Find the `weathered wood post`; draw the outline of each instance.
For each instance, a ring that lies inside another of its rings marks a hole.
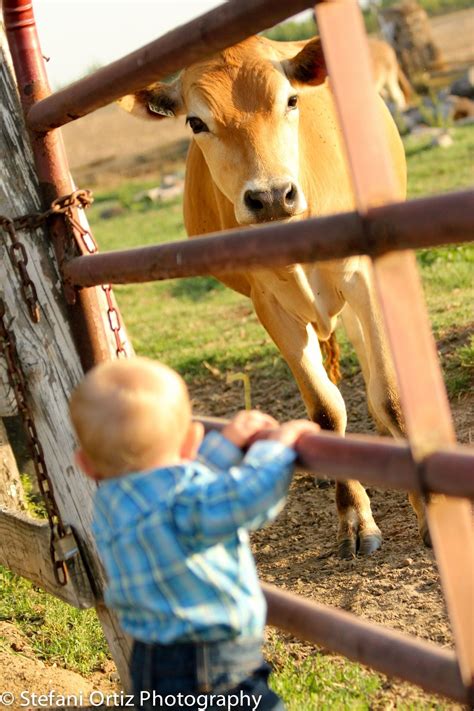
[[[18,355],[25,377],[35,426],[61,518],[64,524],[73,527],[87,556],[99,597],[104,584],[104,575],[96,556],[90,529],[92,496],[95,486],[74,467],[73,458],[75,443],[68,417],[68,396],[75,384],[81,379],[83,371],[73,338],[51,241],[44,227],[17,233],[27,253],[27,272],[36,289],[40,315],[38,324],[33,321],[21,294],[19,271],[13,264],[10,250],[11,240],[6,230],[0,227],[0,297],[5,305],[5,321],[9,331],[14,333]],[[0,214],[10,219],[41,210],[40,188],[34,167],[16,87],[10,67],[10,59],[3,28],[0,23],[0,112],[2,127],[0,135]],[[55,595],[79,607],[91,605],[90,591],[76,587],[70,581],[63,587],[55,578],[50,557],[50,532],[48,524],[32,520],[0,508],[0,563],[9,567],[13,572],[25,576]],[[128,685],[127,666],[129,642],[122,633],[115,619],[102,604],[92,599],[123,683]],[[3,414],[12,414],[12,393],[5,386],[0,392],[0,407],[4,406]],[[115,345],[112,332],[102,339],[102,349],[109,349],[109,357],[114,357]],[[101,288],[90,291],[99,304],[106,304],[106,296]],[[97,326],[99,331],[108,319],[106,307]],[[5,358],[1,353],[3,383],[5,373]],[[52,141],[61,141],[57,133]]]
[[[6,508],[12,510],[24,510],[26,509],[22,485],[15,457],[9,442],[5,426],[0,418],[0,508]]]

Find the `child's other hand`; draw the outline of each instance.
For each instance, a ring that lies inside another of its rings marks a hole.
[[[277,427],[260,433],[253,439],[265,439],[276,440],[293,449],[302,435],[317,434],[320,432],[320,427],[315,423],[305,420],[293,420]]]
[[[266,414],[256,410],[242,411],[237,414],[228,425],[224,427],[221,433],[224,437],[240,448],[244,448],[257,438],[259,434],[267,430],[275,430],[278,426],[278,422],[272,417]]]

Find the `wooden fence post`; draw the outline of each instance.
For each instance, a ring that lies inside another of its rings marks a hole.
[[[83,372],[72,336],[51,243],[45,230],[21,231],[19,235],[28,255],[27,269],[37,291],[41,315],[39,323],[33,323],[20,293],[18,275],[9,257],[5,232],[0,227],[0,295],[6,305],[7,318],[16,337],[17,347],[30,392],[36,426],[60,512],[64,522],[73,526],[90,555],[90,561],[98,591],[104,587],[104,574],[96,556],[90,529],[92,496],[96,485],[84,477],[73,465],[74,439],[68,417],[68,396],[75,384],[81,379]],[[40,193],[14,80],[10,67],[11,63],[3,28],[0,23],[0,111],[2,126],[0,137],[0,214],[11,218],[41,210]],[[129,642],[120,629],[116,620],[102,604],[98,603],[97,612],[124,686],[128,686],[128,668]],[[0,563],[9,563],[8,541],[0,540]],[[1,511],[3,530],[10,530],[15,524]],[[51,561],[38,559],[38,569],[51,570]],[[40,556],[43,549],[39,544],[36,555]],[[61,588],[55,594],[64,598]],[[25,552],[28,548],[27,537],[25,533]],[[21,568],[12,572],[25,573]]]
[[[18,510],[22,511],[26,508],[22,486],[16,460],[9,442],[6,430],[2,420],[0,418],[0,508],[4,507],[11,510]]]

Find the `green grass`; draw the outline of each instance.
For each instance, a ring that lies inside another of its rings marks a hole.
[[[408,136],[405,141],[408,166],[409,186],[409,197],[411,198],[464,189],[474,186],[474,126],[464,126],[450,129],[449,133],[453,138],[453,145],[447,148],[431,145],[432,139],[431,135]]]
[[[372,698],[377,697],[382,686],[382,678],[358,665],[319,654],[312,657],[304,659],[296,665],[293,659],[288,658],[286,662],[272,677],[271,686],[284,700],[288,711],[314,710],[327,711],[337,709],[350,709],[354,711],[370,710]]]
[[[94,610],[78,610],[41,590],[25,579],[15,575],[0,565],[0,621],[12,624],[20,630],[38,659],[86,675],[101,669],[102,665],[110,656],[109,650],[96,614]],[[27,504],[28,514],[34,518],[46,519],[46,509],[41,499],[33,490],[30,478],[26,475],[20,475]],[[0,633],[0,650],[7,650],[9,646],[7,638]]]
[[[316,650],[308,656],[301,655],[298,645],[293,642],[288,646],[279,636],[275,630],[271,629],[265,647],[265,656],[271,663],[274,671],[270,678],[270,687],[283,698],[288,711],[368,711],[372,709],[393,708],[392,701],[396,695],[396,708],[400,711],[440,711],[446,707],[439,699],[430,696],[409,685],[397,683],[360,665],[321,650]],[[393,691],[389,702],[387,699],[387,690]]]
[[[98,620],[94,610],[80,611],[37,589],[29,582],[12,574],[0,566],[0,620],[14,624],[26,637],[37,658],[77,672],[86,675],[99,669],[110,654]],[[4,637],[2,645],[5,649],[6,641]]]

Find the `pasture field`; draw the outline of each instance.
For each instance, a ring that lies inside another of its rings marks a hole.
[[[432,553],[423,548],[417,537],[415,519],[403,494],[370,490],[375,515],[385,536],[384,548],[368,559],[344,562],[336,559],[334,489],[316,487],[314,477],[302,472],[296,475],[287,507],[275,524],[252,537],[261,578],[317,600],[342,607],[364,617],[448,646],[452,641]],[[304,415],[304,408],[286,365],[255,318],[250,303],[209,277],[119,287],[114,290],[136,352],[162,360],[180,371],[189,384],[197,413],[226,417],[244,406],[241,382],[227,383],[227,375],[242,372],[250,377],[253,404],[283,419]],[[94,613],[74,611],[0,568],[0,673],[7,670],[13,648],[17,658],[32,658],[82,674],[95,684],[111,683],[107,650]],[[286,700],[289,711],[306,711],[332,709],[455,709],[457,705],[430,697],[410,685],[391,680],[356,665],[270,630],[267,641],[267,654],[275,668],[273,684]],[[472,323],[474,246],[451,246],[421,251],[417,258],[460,441],[472,442],[474,347]],[[101,250],[111,250],[185,238],[179,199],[161,206],[134,202],[135,194],[157,183],[154,179],[129,182],[108,191],[97,191],[89,217]],[[415,197],[471,186],[473,182],[474,126],[452,129],[454,144],[448,150],[431,146],[431,136],[409,137],[406,141],[409,170],[409,197]],[[342,391],[349,408],[349,431],[375,431],[365,408],[363,383],[353,351],[341,332],[343,378]]]

